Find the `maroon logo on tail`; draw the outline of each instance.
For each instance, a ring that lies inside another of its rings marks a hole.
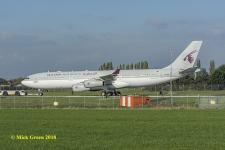
[[[193,56],[191,55],[198,51],[195,50],[193,51],[187,55],[184,59],[185,62],[186,60],[191,64],[194,60]]]

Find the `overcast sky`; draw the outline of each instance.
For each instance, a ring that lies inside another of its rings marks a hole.
[[[207,68],[210,60],[214,59],[217,66],[224,63],[225,45],[225,1],[221,0],[187,0],[157,0],[153,1],[149,0],[50,0],[0,0],[0,77],[9,79],[19,77],[24,77],[31,74],[51,70],[55,71],[59,70],[63,71],[76,70],[96,70],[102,62],[111,61],[116,65],[122,63],[126,63],[136,62],[140,60],[148,60],[151,68],[158,68],[163,67],[169,64],[171,60],[170,52],[172,51],[174,59],[193,40],[203,40],[204,42],[199,56],[203,66]]]

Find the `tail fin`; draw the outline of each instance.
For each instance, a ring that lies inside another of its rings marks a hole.
[[[182,71],[193,68],[197,59],[198,54],[202,44],[202,41],[192,41],[188,46],[177,58],[174,62],[167,67],[165,68],[167,68],[171,67],[172,64],[172,67],[172,68]]]

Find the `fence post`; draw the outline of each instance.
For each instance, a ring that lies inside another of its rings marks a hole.
[[[57,101],[56,96],[55,94],[53,103]],[[54,108],[56,108],[55,105]]]
[[[26,97],[26,107],[28,110],[28,97]]]
[[[143,94],[142,96],[142,111],[143,109]]]
[[[158,91],[157,93],[157,108],[158,106]]]
[[[198,95],[198,106],[196,107],[199,107],[200,101],[200,95]]]
[[[220,103],[219,96],[216,96],[216,98],[217,102],[216,100],[217,108],[220,108],[219,104],[220,106]]]
[[[70,108],[70,96],[68,96],[68,108]]]
[[[43,102],[43,96],[41,96],[41,108],[43,109],[44,108],[43,105],[44,105]]]
[[[84,98],[84,103],[83,101],[84,105],[84,109],[85,107],[85,95]]]
[[[113,99],[113,109],[114,111],[114,107],[115,101],[114,103],[115,100],[115,96]]]
[[[101,97],[99,97],[99,103],[98,104],[100,110],[101,106],[100,101]]]
[[[207,105],[207,109],[209,109],[210,100],[210,96],[209,95]]]
[[[2,97],[0,95],[0,110],[2,107],[1,108],[2,101]]]
[[[13,101],[13,105],[14,107],[13,108],[15,109],[15,95]]]
[[[187,110],[188,108],[188,97],[187,95],[186,104]]]

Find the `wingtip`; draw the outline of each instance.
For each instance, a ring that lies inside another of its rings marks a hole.
[[[120,70],[121,69],[117,69],[111,74],[115,75],[119,74]]]
[[[193,41],[191,42],[198,43],[203,43],[203,40],[199,40],[195,41]]]

